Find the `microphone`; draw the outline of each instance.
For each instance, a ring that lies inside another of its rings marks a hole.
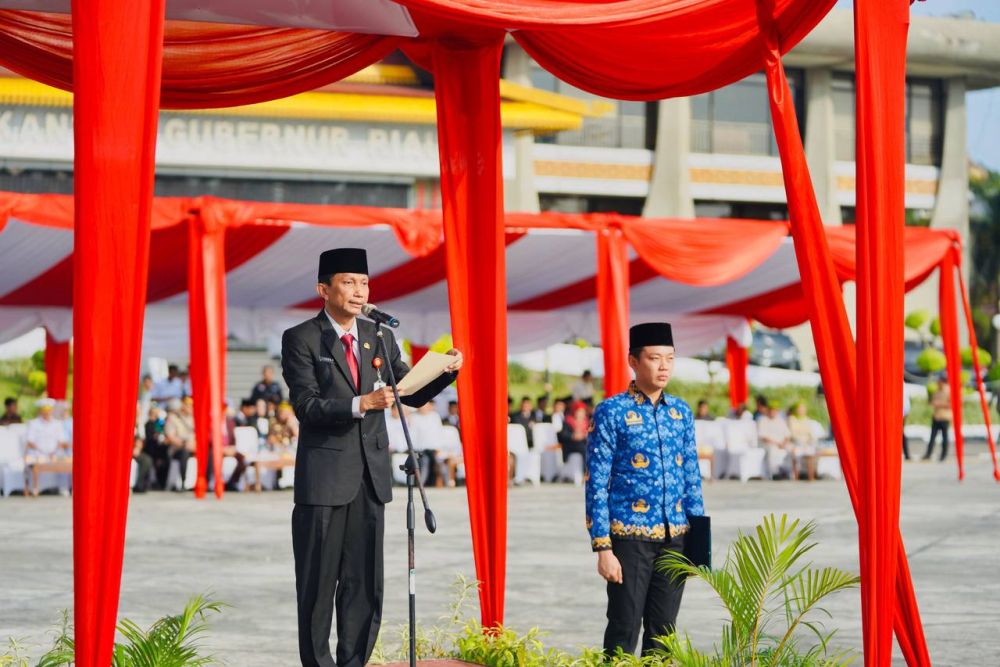
[[[380,323],[392,328],[397,328],[400,323],[398,319],[380,310],[374,305],[370,303],[367,303],[362,306],[362,313],[366,316]]]

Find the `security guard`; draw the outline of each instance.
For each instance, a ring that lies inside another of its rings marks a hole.
[[[630,328],[629,364],[636,376],[628,391],[606,399],[596,409],[588,442],[588,464],[586,494],[586,516],[593,550],[598,553],[598,571],[607,583],[608,606],[604,650],[610,657],[619,649],[634,654],[640,629],[644,630],[642,648],[644,654],[657,647],[653,638],[672,633],[685,584],[657,571],[656,560],[667,550],[682,551],[689,515],[704,515],[704,510],[692,411],[682,399],[663,392],[673,372],[674,351],[671,325],[666,323],[643,323]]]

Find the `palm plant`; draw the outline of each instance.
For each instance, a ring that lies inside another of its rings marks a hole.
[[[856,657],[849,651],[830,653],[829,643],[835,631],[826,632],[822,623],[813,620],[813,616],[828,613],[818,605],[828,595],[857,586],[859,578],[845,571],[830,567],[817,569],[801,562],[804,556],[817,545],[810,540],[816,529],[813,521],[804,525],[783,515],[779,519],[770,514],[749,535],[740,534],[730,547],[723,567],[715,570],[694,566],[681,555],[672,552],[662,558],[657,565],[663,572],[681,577],[696,577],[706,582],[717,594],[730,616],[730,623],[723,628],[722,638],[712,655],[702,653],[693,647],[689,638],[674,634],[659,640],[674,662],[682,667],[824,667],[850,664]],[[810,631],[817,640],[805,649],[800,638],[803,629]]]
[[[164,617],[156,621],[148,630],[144,630],[131,620],[124,619],[118,623],[117,630],[125,642],[115,644],[110,667],[198,667],[219,663],[212,655],[200,655],[202,648],[198,643],[208,628],[207,617],[210,612],[219,613],[226,605],[199,595],[191,598],[182,612],[178,615]],[[74,664],[74,645],[67,615],[64,611],[62,631],[56,638],[53,648],[40,659],[37,667],[60,667]]]

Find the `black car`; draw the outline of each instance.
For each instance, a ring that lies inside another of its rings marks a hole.
[[[789,336],[783,333],[774,331],[767,331],[758,329],[753,331],[753,340],[749,355],[749,363],[757,366],[801,370],[801,364],[799,351]]]

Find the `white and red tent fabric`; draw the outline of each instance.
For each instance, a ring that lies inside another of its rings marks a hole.
[[[637,219],[615,215],[510,214],[506,234],[508,351],[530,351],[573,338],[601,340],[596,290],[597,248],[594,235],[604,226],[629,227],[648,258],[644,235],[652,234],[673,257],[702,253],[706,259],[691,266],[656,267],[632,247],[628,248],[630,321],[668,319],[674,323],[681,354],[695,355],[731,337],[743,347],[748,346],[748,317],[777,327],[798,324],[806,319],[795,252],[786,223],[722,219],[689,221]],[[144,353],[176,359],[188,356],[189,213],[204,206],[235,206],[267,216],[246,221],[225,232],[224,252],[227,335],[247,343],[266,343],[320,308],[314,292],[316,255],[322,248],[361,247],[368,249],[371,274],[371,299],[403,321],[401,335],[424,347],[451,331],[445,262],[439,222],[434,212],[346,207],[310,207],[197,200],[162,199],[155,203],[161,214],[152,234],[148,284]],[[0,344],[42,325],[56,342],[68,341],[72,333],[73,212],[66,197],[0,193],[9,213],[0,229]],[[907,243],[907,287],[914,288],[936,268],[953,244],[949,233],[913,229]],[[852,228],[832,228],[828,231],[836,257],[844,258],[843,280],[851,279],[849,263],[854,254]],[[403,241],[398,230],[419,230],[416,244]],[[275,216],[304,217],[306,211],[325,223],[315,224]]]

